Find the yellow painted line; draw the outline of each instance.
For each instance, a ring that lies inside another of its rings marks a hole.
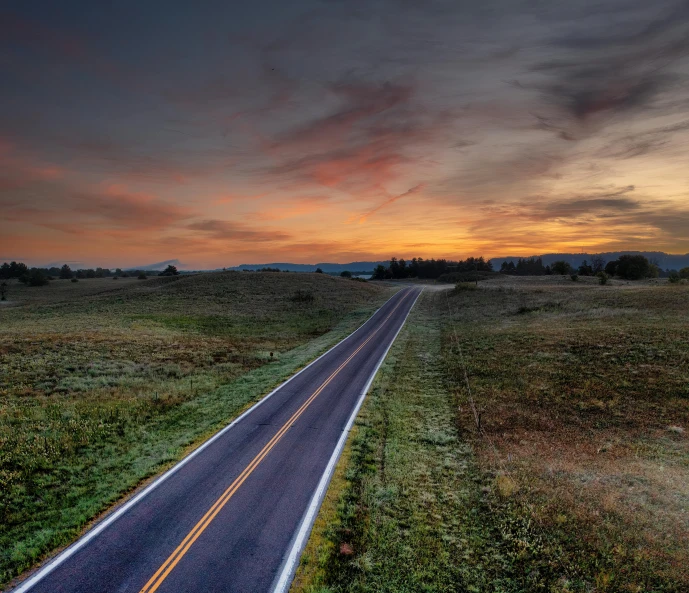
[[[190,548],[248,477],[281,439],[295,422],[315,399],[339,373],[368,343],[379,331],[396,310],[412,291],[404,295],[390,313],[374,332],[340,365],[299,408],[271,439],[196,524],[179,545],[143,587],[139,593],[154,593],[160,586]]]

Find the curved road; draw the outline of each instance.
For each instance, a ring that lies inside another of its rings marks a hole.
[[[14,593],[93,593],[280,592],[287,591],[333,469],[364,396],[421,290],[417,288],[406,288],[398,292],[357,331],[302,370],[103,521],[17,587]]]

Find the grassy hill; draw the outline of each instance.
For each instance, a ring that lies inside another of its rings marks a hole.
[[[72,540],[91,519],[143,480],[177,460],[185,450],[219,428],[280,381],[358,325],[389,296],[391,289],[318,274],[252,273],[228,272],[176,277],[101,279],[88,279],[74,283],[59,279],[42,288],[12,283],[0,313],[0,585],[55,548]]]

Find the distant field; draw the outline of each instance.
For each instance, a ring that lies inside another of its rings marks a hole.
[[[656,281],[599,285],[594,279],[544,278],[500,278],[455,290],[427,290],[412,313],[367,400],[304,557],[293,592],[357,591],[606,592],[689,592],[689,286]],[[467,382],[480,420],[481,431],[477,430]]]
[[[75,283],[59,279],[42,288],[11,284],[7,302],[0,307],[0,585],[31,565],[45,553],[72,540],[81,528],[120,496],[179,457],[185,448],[217,429],[270,388],[354,328],[392,294],[390,288],[317,274],[229,272],[142,280],[127,278],[88,279]]]

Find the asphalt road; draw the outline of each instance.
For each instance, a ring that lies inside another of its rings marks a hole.
[[[357,331],[292,378],[196,452],[84,535],[81,539],[17,587],[16,593],[119,593],[253,592],[284,591],[292,580],[293,572],[335,463],[366,390],[421,290],[413,287],[399,291]]]

